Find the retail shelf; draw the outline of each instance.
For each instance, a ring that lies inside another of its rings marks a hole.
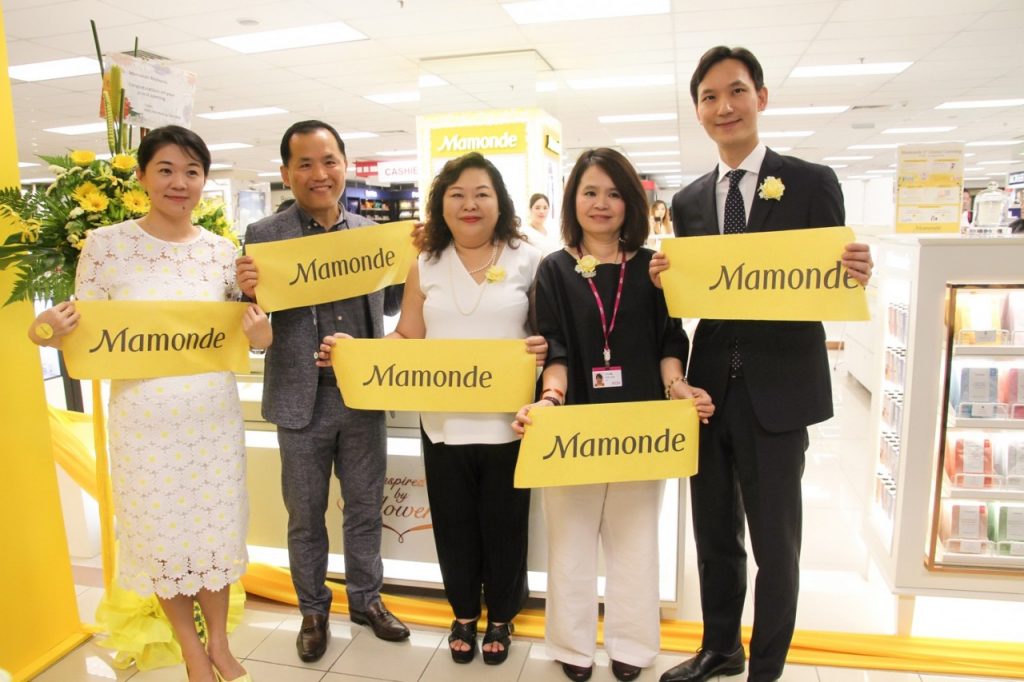
[[[950,420],[950,428],[961,429],[1009,429],[1024,430],[1024,419],[994,419],[972,418],[954,418]]]
[[[941,565],[974,568],[989,568],[1024,569],[1024,557],[980,554],[952,553],[944,552],[941,558]]]
[[[1024,502],[1024,490],[1019,490],[988,488],[958,488],[950,487],[948,491],[948,497],[952,499],[967,499],[985,501]]]
[[[1024,346],[979,346],[957,345],[953,349],[953,355],[955,356],[1010,357],[1024,357]]]

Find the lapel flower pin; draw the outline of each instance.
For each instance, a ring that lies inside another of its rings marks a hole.
[[[588,254],[578,259],[574,269],[583,277],[588,279],[594,277],[596,274],[596,267],[599,262],[594,256]]]
[[[785,190],[785,186],[781,180],[774,176],[767,176],[759,187],[758,195],[761,199],[777,201],[781,199]]]
[[[497,283],[503,281],[506,277],[506,271],[502,266],[492,265],[487,270],[485,274],[485,280],[489,283]]]

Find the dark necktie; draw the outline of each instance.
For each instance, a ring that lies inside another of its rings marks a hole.
[[[729,187],[726,198],[724,209],[723,234],[733,234],[745,232],[746,228],[746,213],[742,195],[739,189],[739,184],[746,171],[737,169],[725,174],[729,181]],[[737,342],[734,338],[731,345],[730,363],[730,374],[734,377],[739,376],[742,365],[742,361]]]

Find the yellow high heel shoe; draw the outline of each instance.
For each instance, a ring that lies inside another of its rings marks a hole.
[[[219,682],[253,682],[252,678],[248,672],[244,673],[243,675],[232,680],[226,680],[216,667],[217,666],[213,666],[213,670],[218,681]]]

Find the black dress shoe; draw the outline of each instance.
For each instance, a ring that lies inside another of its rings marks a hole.
[[[728,676],[741,674],[745,669],[745,655],[742,645],[729,654],[722,654],[706,649],[702,649],[692,658],[674,667],[662,674],[659,682],[700,682],[716,676]]]
[[[410,633],[408,628],[384,606],[381,600],[378,598],[367,605],[366,609],[362,611],[350,608],[350,620],[357,624],[370,626],[378,638],[389,641],[400,641],[409,637]]]
[[[625,682],[630,682],[638,678],[641,672],[641,667],[625,663],[620,661],[611,660],[611,670],[616,679]]]
[[[585,682],[590,679],[593,670],[592,666],[582,667],[584,666],[577,666],[562,662],[561,665],[564,673],[570,680],[574,680],[576,682]]]
[[[300,659],[305,662],[314,662],[320,659],[325,653],[330,637],[328,618],[327,614],[315,614],[311,615],[304,615],[296,642],[297,651]]]

